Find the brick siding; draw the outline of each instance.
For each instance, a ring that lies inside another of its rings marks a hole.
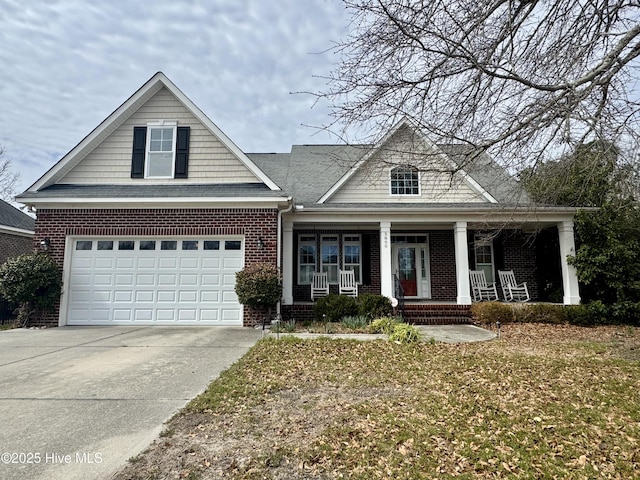
[[[503,268],[506,270],[513,270],[516,279],[518,283],[526,282],[531,299],[536,300],[540,299],[536,265],[536,250],[531,238],[527,235],[520,231],[505,232],[498,240],[502,243],[504,262]],[[502,297],[502,291],[500,290],[500,297]]]
[[[38,211],[37,216],[34,241],[37,246],[45,237],[50,239],[49,253],[62,268],[64,260],[65,237],[82,235],[87,236],[204,236],[243,235],[245,239],[245,266],[258,262],[267,262],[276,263],[277,225],[277,209],[199,209],[43,209]],[[245,306],[243,324],[247,326],[252,326],[262,321],[263,314]],[[58,325],[59,307],[45,322],[50,325]],[[258,244],[259,237],[264,241],[264,249],[259,249]]]
[[[5,262],[9,258],[15,257],[24,254],[32,253],[34,250],[34,241],[32,237],[26,236],[20,236],[7,233],[0,233],[0,264]]]
[[[431,283],[432,301],[456,301],[457,292],[455,255],[454,236],[453,231],[433,231],[428,233],[429,237],[430,267],[431,269]]]

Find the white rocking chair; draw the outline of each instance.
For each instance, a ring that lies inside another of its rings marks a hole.
[[[486,284],[487,283],[484,271],[480,270],[470,270],[470,278],[473,300],[476,301],[481,301],[485,300],[490,301],[498,301],[498,296],[497,289],[495,283]]]
[[[518,284],[515,278],[514,272],[512,270],[508,271],[498,271],[498,273],[505,300],[509,302],[527,302],[530,298],[526,282]]]
[[[346,295],[354,297],[358,297],[358,285],[355,279],[355,275],[353,270],[340,270],[339,275],[339,294]]]
[[[329,286],[327,278],[327,273],[325,272],[323,273],[314,273],[311,288],[311,300],[314,301],[319,298],[325,296],[329,295]]]

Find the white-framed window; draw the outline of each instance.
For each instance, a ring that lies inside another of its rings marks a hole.
[[[343,270],[353,270],[355,278],[357,283],[361,283],[362,261],[362,254],[361,239],[360,235],[343,235]]]
[[[173,121],[160,121],[147,123],[147,140],[146,149],[145,178],[173,178],[174,176],[177,122]]]
[[[390,174],[390,194],[397,196],[420,196],[420,187],[419,172],[417,168],[409,165],[403,165],[391,169]]]
[[[317,249],[315,235],[300,235],[298,238],[298,285],[311,284],[316,267]]]
[[[321,272],[327,272],[327,278],[329,283],[338,283],[339,255],[339,239],[338,235],[322,235],[320,247]]]
[[[484,271],[486,280],[491,283],[495,282],[494,271],[494,258],[493,241],[491,237],[485,235],[477,234],[474,237],[474,249],[476,264],[476,269]]]

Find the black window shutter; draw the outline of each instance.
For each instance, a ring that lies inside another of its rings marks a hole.
[[[144,169],[146,146],[146,137],[147,127],[134,127],[132,160],[131,169],[131,178],[144,178]]]
[[[175,171],[174,178],[187,178],[188,174],[188,161],[189,147],[190,127],[186,126],[187,127],[177,127],[176,155],[175,160]]]

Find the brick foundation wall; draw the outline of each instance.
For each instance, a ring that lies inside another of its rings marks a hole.
[[[62,268],[64,260],[65,239],[69,236],[85,235],[90,236],[195,236],[244,235],[245,265],[258,262],[267,262],[276,263],[277,229],[277,209],[234,209],[193,209],[42,209],[37,212],[34,241],[36,245],[47,236],[50,240],[49,253]],[[263,314],[245,306],[243,322],[245,326],[253,326],[261,321]],[[58,325],[59,308],[44,321],[49,325]],[[264,249],[260,250],[257,245],[260,237],[264,243]]]
[[[470,305],[407,304],[404,310],[404,320],[409,323],[421,325],[436,325],[465,324],[472,323]],[[283,305],[281,310],[282,316],[284,321],[294,320],[298,322],[310,321],[314,320],[313,309],[313,305],[309,303],[303,304]]]
[[[24,254],[32,253],[34,250],[34,241],[32,237],[15,235],[7,233],[0,233],[0,264],[5,262],[9,258],[15,257]]]

